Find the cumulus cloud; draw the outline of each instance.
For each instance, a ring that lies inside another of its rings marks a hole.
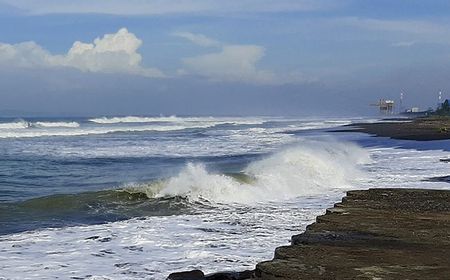
[[[269,71],[259,70],[256,68],[256,64],[264,55],[265,51],[263,47],[252,45],[229,45],[223,47],[221,51],[216,53],[212,53],[184,59],[183,62],[186,68],[186,72],[193,74],[207,77],[213,80],[238,81],[262,83],[268,83],[274,80],[274,75]]]
[[[218,51],[213,52],[193,57],[185,58],[182,60],[184,68],[178,70],[178,73],[184,75],[194,75],[207,78],[213,81],[217,81],[240,82],[258,84],[273,84],[302,83],[312,81],[312,79],[308,79],[302,74],[298,72],[279,75],[269,70],[259,69],[258,64],[265,55],[265,48],[257,45],[240,45],[224,44],[200,34],[182,33],[183,36],[177,35],[198,45],[205,46],[214,46],[218,48]]]
[[[364,29],[375,30],[387,31],[392,32],[399,32],[415,34],[438,34],[447,33],[447,27],[436,23],[422,20],[397,20],[377,19],[369,18],[349,17],[345,17],[332,20],[333,24],[342,24]]]
[[[149,77],[164,77],[163,73],[159,70],[155,68],[146,68],[141,65],[142,57],[137,51],[143,42],[125,28],[121,28],[117,33],[111,34],[107,34],[100,38],[95,39],[93,43],[84,43],[77,40],[65,55],[54,55],[34,42],[25,42],[12,45],[10,44],[0,43],[0,64],[11,66],[24,67],[70,67],[89,72],[114,73],[126,73],[146,76]]]

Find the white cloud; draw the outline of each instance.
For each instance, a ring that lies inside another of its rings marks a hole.
[[[208,41],[217,42],[215,45],[221,47],[220,51],[182,59],[184,68],[177,71],[181,75],[194,75],[204,77],[214,81],[240,82],[258,84],[273,84],[302,83],[312,81],[307,79],[300,73],[290,73],[283,75],[279,75],[269,70],[259,69],[258,64],[265,55],[265,48],[257,45],[229,45],[218,42],[203,35],[196,34],[196,38],[198,37]],[[198,44],[197,40],[192,40],[191,36],[181,36],[193,42]]]
[[[396,42],[391,44],[391,46],[396,47],[410,47],[416,44],[416,42],[414,41],[403,41],[401,42]]]
[[[192,13],[208,13],[253,12],[279,12],[308,11],[328,9],[335,7],[337,2],[333,0],[241,0],[169,0],[128,0],[126,1],[120,0],[43,0],[39,1],[33,0],[2,0],[0,1],[33,14],[76,13],[94,13],[124,15],[156,15],[169,14]]]
[[[220,52],[207,54],[189,58],[185,58],[183,61],[186,68],[186,72],[193,74],[207,77],[213,80],[237,81],[263,83],[271,82],[274,78],[272,73],[268,71],[261,71],[256,68],[256,64],[264,55],[265,50],[262,47],[253,45],[231,45],[227,46],[224,46]]]
[[[222,44],[221,43],[202,34],[198,34],[187,32],[177,32],[172,34],[175,36],[180,37],[188,40],[197,45],[205,47],[210,47],[219,46]]]
[[[332,21],[335,23],[342,24],[364,29],[406,33],[417,34],[435,34],[444,33],[448,31],[447,26],[432,22],[419,20],[396,20],[376,19],[368,18],[348,17],[343,18],[339,18]]]
[[[96,38],[93,43],[85,43],[76,41],[68,52],[63,55],[54,55],[49,52],[34,42],[25,42],[13,45],[10,44],[0,43],[0,64],[11,66],[24,67],[70,67],[89,72],[116,73],[126,73],[146,76],[149,77],[164,77],[163,73],[159,70],[155,68],[146,68],[141,65],[142,57],[137,51],[143,42],[123,27],[117,33],[104,35],[103,38]]]

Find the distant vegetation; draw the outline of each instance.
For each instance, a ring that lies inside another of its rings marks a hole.
[[[449,101],[447,98],[436,110],[433,114],[433,115],[446,116],[450,116],[450,106]]]

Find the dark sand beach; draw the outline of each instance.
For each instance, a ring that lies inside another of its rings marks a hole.
[[[333,131],[340,132],[362,132],[371,134],[382,137],[388,137],[393,139],[412,140],[422,141],[443,140],[450,139],[450,117],[426,117],[422,118],[417,118],[410,121],[400,121],[396,120],[392,121],[387,120],[387,121],[372,123],[358,123],[345,126],[343,128]]]

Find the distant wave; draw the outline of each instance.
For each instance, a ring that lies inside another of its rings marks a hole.
[[[36,123],[32,123],[31,126],[48,128],[59,127],[76,128],[80,126],[80,124],[76,122],[34,122]]]
[[[243,118],[221,117],[182,117],[172,116],[166,117],[162,116],[158,117],[149,117],[129,116],[124,117],[107,117],[93,118],[88,120],[93,123],[102,124],[107,124],[130,123],[141,123],[164,122],[182,123],[191,122],[200,122],[214,124],[224,124],[228,123],[233,124],[263,124],[264,120],[257,118]]]
[[[29,122],[24,120],[20,120],[18,121],[6,123],[0,123],[0,129],[5,130],[27,129],[28,128],[77,128],[81,125],[78,123],[73,121],[71,122],[45,122],[41,121],[35,122]]]
[[[138,132],[153,131],[160,132],[173,131],[196,128],[206,128],[212,126],[207,124],[193,124],[189,125],[170,125],[164,126],[156,125],[134,126],[124,127],[120,126],[116,127],[94,127],[86,128],[72,127],[69,129],[51,129],[47,128],[33,129],[0,129],[0,138],[30,138],[34,137],[57,136],[71,136],[94,135],[124,132]],[[18,128],[26,128],[30,127],[33,128],[33,124],[27,126]]]
[[[0,129],[22,129],[30,127],[30,123],[27,122],[23,120],[20,120],[18,121],[6,123],[0,123]]]
[[[199,121],[207,119],[209,119],[213,120],[213,118],[180,118],[175,116],[163,117],[165,116],[155,117],[147,117],[131,116],[127,116],[125,117],[107,117],[95,118],[88,120],[91,122],[102,124],[128,123],[141,123],[162,122],[166,122],[189,121]]]

